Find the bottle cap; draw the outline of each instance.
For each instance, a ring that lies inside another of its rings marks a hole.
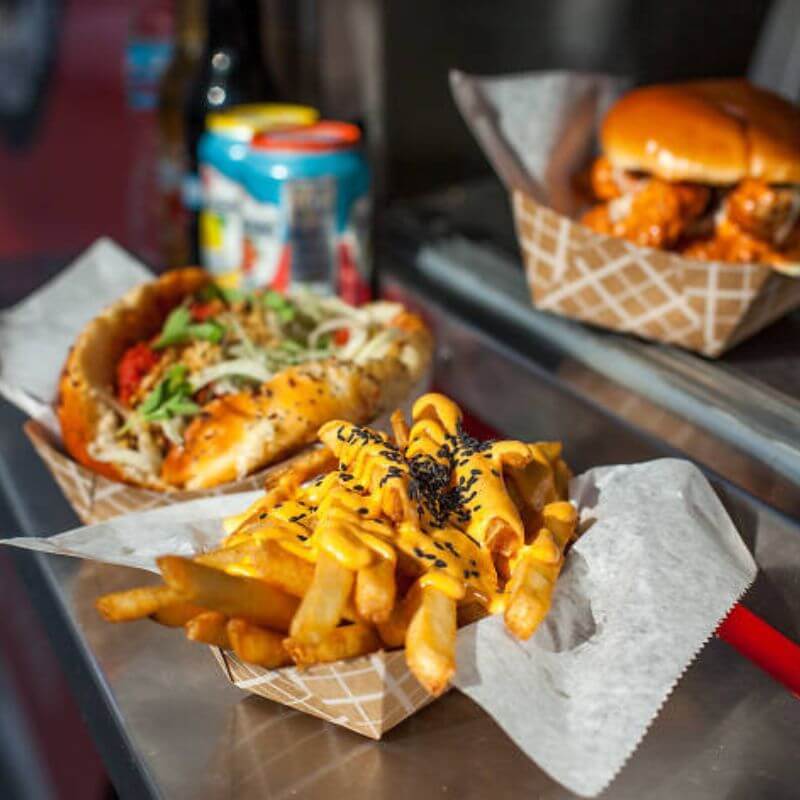
[[[254,103],[234,106],[218,112],[212,112],[206,116],[206,129],[211,132],[220,134],[243,141],[250,141],[254,135],[261,131],[284,128],[295,128],[312,125],[319,117],[319,113],[311,107],[291,104],[268,103],[258,104]]]

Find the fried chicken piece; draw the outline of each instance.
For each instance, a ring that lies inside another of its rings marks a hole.
[[[593,162],[590,172],[590,181],[592,189],[596,198],[602,200],[609,200],[617,198],[623,195],[637,190],[646,180],[631,173],[614,167],[608,158],[601,156]]]
[[[800,193],[797,189],[772,186],[761,180],[753,179],[744,179],[727,196],[725,206],[727,215],[741,230],[750,236],[779,246],[783,244],[797,223],[800,210]]]
[[[722,219],[718,224],[712,236],[689,240],[679,249],[680,253],[687,258],[705,261],[718,261],[732,263],[748,263],[779,264],[787,261],[787,254],[780,252],[767,242],[752,236],[729,219]]]
[[[628,194],[592,209],[582,217],[582,223],[599,232],[627,239],[641,246],[661,248],[668,248],[674,245],[692,222],[704,212],[708,204],[710,192],[706,187],[690,184],[670,183],[657,179],[650,179],[636,193]]]

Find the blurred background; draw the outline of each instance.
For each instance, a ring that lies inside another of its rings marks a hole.
[[[361,128],[372,173],[373,206],[378,226],[384,210],[451,187],[495,180],[451,100],[448,69],[487,74],[558,68],[611,72],[641,82],[696,77],[749,75],[798,99],[800,3],[757,0],[506,0],[501,3],[484,0],[173,0],[0,0],[0,307],[10,305],[38,286],[98,237],[110,236],[158,270],[194,259],[196,234],[197,144],[206,111],[244,101],[287,101],[314,106],[324,117],[356,123]],[[0,558],[0,681],[0,797],[102,798],[114,796],[59,665],[8,556]],[[5,535],[19,529],[14,507],[0,499],[0,521]],[[511,226],[507,206],[497,211]]]

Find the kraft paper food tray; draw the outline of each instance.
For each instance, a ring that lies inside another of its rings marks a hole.
[[[629,242],[592,231],[574,220],[580,206],[571,186],[574,175],[587,164],[594,151],[597,128],[607,108],[623,87],[619,81],[605,76],[553,71],[486,80],[455,73],[450,78],[458,107],[495,168],[511,192],[513,213],[532,301],[537,308],[607,328],[686,348],[715,358],[800,305],[800,280],[765,265],[694,261],[669,252],[640,247]]]
[[[203,497],[234,493],[260,488],[268,475],[280,466],[281,461],[245,478],[209,490],[158,492],[111,480],[79,464],[64,452],[60,439],[60,428],[54,413],[52,400],[56,395],[58,380],[69,349],[80,331],[100,310],[135,286],[154,277],[151,272],[110,240],[100,239],[54,279],[13,308],[0,313],[0,393],[32,417],[24,426],[25,432],[78,516],[84,523],[91,524],[122,514],[145,510]],[[409,390],[407,402],[428,390],[431,374],[426,374]],[[388,425],[388,413],[370,423],[378,428]]]
[[[52,434],[41,423],[29,419],[24,425],[24,431],[80,520],[86,524],[101,522],[122,514],[147,510],[204,497],[254,490],[262,487],[267,476],[281,467],[281,462],[238,481],[227,483],[210,490],[168,492],[158,492],[112,480],[83,466],[64,453]]]
[[[385,733],[434,700],[408,669],[404,650],[381,651],[349,660],[320,664],[302,669],[293,667],[270,670],[243,662],[232,652],[212,647],[216,659],[231,683],[243,690],[294,708],[373,739],[380,739]]]

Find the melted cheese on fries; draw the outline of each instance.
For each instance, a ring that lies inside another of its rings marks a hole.
[[[401,558],[404,570],[418,577],[420,587],[434,587],[454,600],[476,601],[491,611],[503,610],[504,600],[496,559],[513,559],[533,547],[540,556],[544,539],[526,545],[526,527],[523,519],[531,518],[531,505],[540,517],[546,504],[561,499],[555,488],[555,472],[567,470],[560,458],[560,448],[548,443],[530,445],[514,440],[480,442],[464,432],[459,408],[443,395],[427,394],[416,403],[407,447],[403,450],[382,433],[339,420],[321,427],[319,437],[338,462],[336,468],[293,490],[274,490],[225,525],[230,534],[225,546],[234,546],[249,538],[277,540],[285,549],[313,563],[323,551],[349,570],[359,571],[382,559],[394,564]],[[520,507],[519,492],[507,484],[522,486],[529,507]],[[534,483],[546,487],[537,494],[524,489]]]

